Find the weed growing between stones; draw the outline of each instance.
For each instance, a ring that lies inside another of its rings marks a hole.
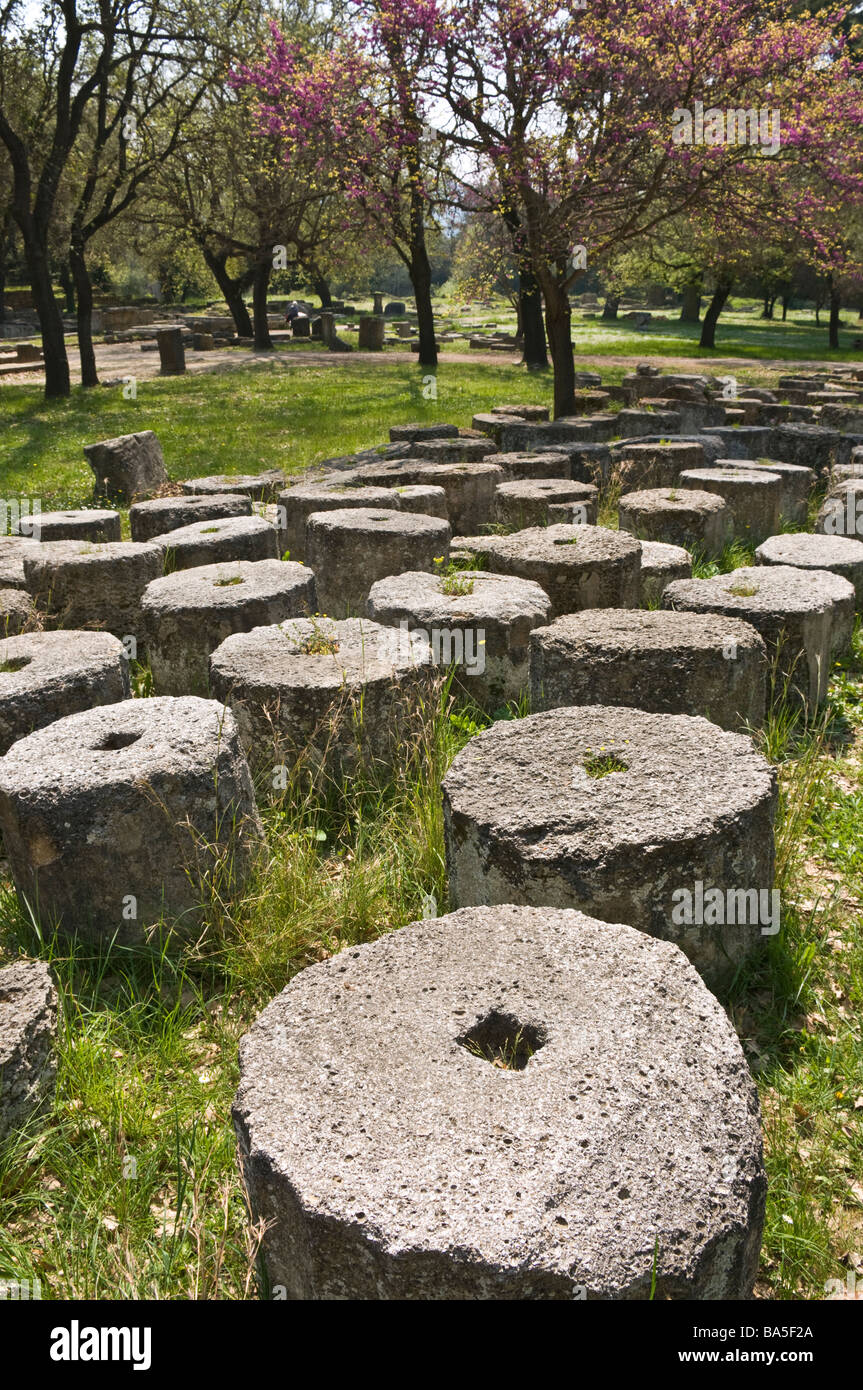
[[[627,764],[614,754],[601,751],[599,754],[592,755],[585,760],[584,767],[589,777],[596,779],[603,778],[611,774],[627,771]]]
[[[469,595],[473,592],[475,581],[460,572],[464,567],[451,560],[444,568],[442,557],[434,560],[437,567],[441,593],[448,596],[457,597]]]

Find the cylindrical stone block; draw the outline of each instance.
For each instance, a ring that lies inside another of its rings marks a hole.
[[[440,486],[429,484],[402,485],[389,491],[396,494],[398,499],[397,510],[434,516],[447,520],[449,516],[446,490]]]
[[[569,524],[596,524],[598,491],[595,486],[562,478],[527,481],[514,481],[497,484],[495,496],[495,521],[514,530],[549,525],[549,506],[560,503],[571,504],[574,510],[573,520]]]
[[[154,538],[154,542],[163,548],[165,557],[164,566],[166,573],[220,563],[235,561],[260,561],[279,558],[278,533],[276,528],[260,516],[240,516],[197,521]]]
[[[411,455],[437,464],[480,462],[495,451],[495,444],[488,438],[460,437],[455,439],[418,439],[411,444]]]
[[[47,929],[52,923],[96,940],[141,943],[149,926],[164,920],[183,932],[200,929],[204,897],[213,878],[222,894],[241,882],[262,834],[250,777],[233,716],[214,700],[154,698],[93,708],[63,718],[17,742],[0,762],[0,825],[17,892]]]
[[[298,563],[265,560],[216,564],[178,572],[153,581],[143,595],[142,608],[147,652],[156,692],[163,695],[208,695],[209,657],[230,635],[316,612],[314,578],[310,570]]]
[[[764,641],[750,624],[720,616],[659,611],[600,609],[561,617],[550,626],[535,629],[530,636],[530,693],[533,712],[564,706],[601,705],[634,707],[656,713],[700,715],[724,729],[758,728],[764,720],[768,663]]]
[[[240,1083],[233,1110],[241,1165],[270,1285],[301,1300],[716,1300],[749,1298],[757,1270],[766,1191],[757,1096],[738,1038],[727,1015],[674,945],[577,912],[505,906],[468,909],[414,924],[301,971],[264,1011],[240,1046]]]
[[[183,340],[183,330],[178,327],[157,330],[156,336],[160,360],[160,374],[165,375],[183,374],[186,370],[185,355]]]
[[[629,443],[621,446],[615,470],[623,492],[676,486],[682,470],[702,467],[706,459],[703,445],[690,441],[683,442],[669,441],[663,444],[655,443]]]
[[[740,469],[749,472],[763,469],[780,478],[780,519],[796,526],[807,525],[809,497],[815,482],[815,472],[809,468],[768,459],[751,460],[723,459],[716,459],[716,466],[725,470]]]
[[[745,567],[712,578],[675,581],[665,589],[661,606],[682,611],[722,614],[749,622],[764,638],[772,665],[769,695],[774,702],[787,697],[792,702],[814,708],[826,698],[829,681],[831,656],[839,649],[840,633],[848,633],[849,614],[853,625],[854,589],[850,583],[831,573],[784,566]]]
[[[65,628],[102,627],[119,638],[140,633],[140,601],[146,585],[162,573],[164,553],[160,541],[116,542],[101,544],[78,541],[45,542],[24,557],[25,576],[28,589],[39,607],[45,609]]]
[[[782,497],[782,478],[766,469],[728,469],[717,468],[690,469],[681,473],[679,481],[681,487],[713,492],[725,500],[732,517],[735,537],[754,544],[776,533],[779,528]]]
[[[20,537],[0,536],[0,588],[26,590],[26,581],[23,561],[26,554],[40,552],[41,543]]]
[[[690,578],[692,573],[692,555],[684,548],[660,542],[642,541],[640,579],[641,605],[645,607],[658,605],[665,588],[673,580]]]
[[[451,901],[455,907],[509,903],[584,910],[606,922],[624,921],[646,933],[676,942],[714,990],[727,984],[744,958],[778,926],[772,891],[774,862],[773,825],[777,798],[775,773],[746,735],[722,731],[704,719],[617,707],[588,706],[553,710],[516,721],[501,721],[472,739],[454,761],[444,781],[445,842]],[[725,905],[729,894],[747,894],[719,917],[700,915],[697,905],[706,889],[717,890]]]
[[[552,601],[552,620],[564,613],[604,607],[637,607],[639,602],[640,543],[630,535],[595,526],[554,525],[544,528],[529,528],[507,536],[467,537],[467,544],[478,543],[482,567],[493,572],[517,576],[537,582]]]
[[[835,485],[827,495],[818,512],[815,527],[815,533],[830,536],[838,536],[863,541],[863,478],[859,479],[848,479]],[[0,568],[4,562],[0,550]]]
[[[484,461],[502,468],[506,481],[536,481],[542,479],[554,479],[573,476],[567,452],[559,451],[532,453],[495,453],[487,456]]]
[[[81,540],[93,542],[112,542],[121,540],[121,519],[118,512],[106,509],[83,509],[77,510],[59,511],[35,514],[19,522],[20,534],[42,542],[61,540]]]
[[[214,475],[186,480],[181,484],[184,495],[217,497],[226,494],[242,494],[255,500],[267,502],[275,501],[279,491],[285,487],[285,476],[281,470],[274,469],[265,471],[256,475]]]
[[[34,1115],[44,1108],[52,1099],[56,1074],[57,992],[48,966],[44,961],[18,959],[0,969],[0,1143],[10,1139],[19,1139]],[[10,1296],[4,1287],[4,1298]]]
[[[300,484],[281,493],[278,500],[280,523],[278,546],[280,555],[288,553],[290,560],[304,560],[306,555],[306,530],[308,518],[312,513],[330,510],[343,510],[357,508],[387,508],[401,510],[398,500],[392,496],[394,490],[381,487],[349,485],[340,486],[336,483],[318,483],[306,485]]]
[[[349,773],[361,764],[387,769],[403,754],[405,742],[410,740],[415,699],[429,690],[432,651],[422,640],[356,617],[338,622],[318,618],[293,620],[229,637],[210,657],[210,684],[214,693],[232,708],[254,768],[303,765],[314,770],[323,765],[332,776]]]
[[[54,631],[23,634],[0,641],[0,756],[14,743],[34,731],[78,711],[123,700],[130,695],[129,663],[122,643],[109,633],[90,631]]]
[[[493,710],[521,696],[527,685],[529,636],[532,630],[547,621],[551,602],[537,583],[507,576],[472,570],[443,577],[423,572],[411,572],[380,580],[371,589],[368,601],[369,617],[380,624],[420,633],[430,644],[435,664],[446,667],[455,662],[463,689],[480,705]]]
[[[361,508],[312,513],[307,520],[307,559],[315,575],[318,603],[321,612],[334,619],[364,614],[370,587],[379,579],[413,570],[434,571],[436,560],[448,560],[451,531],[448,523],[439,518],[394,511]]]
[[[199,521],[208,521],[219,518],[248,516],[252,515],[252,501],[250,497],[240,494],[224,494],[216,496],[172,496],[134,504],[129,513],[132,540],[145,541]]]
[[[643,539],[662,541],[710,556],[721,552],[733,536],[733,522],[729,509],[722,498],[706,491],[677,487],[647,490],[625,494],[618,501],[619,528]]]
[[[858,609],[863,603],[863,542],[845,536],[801,533],[790,533],[772,536],[756,549],[755,558],[757,565],[777,565],[832,572],[849,581],[854,587]]]

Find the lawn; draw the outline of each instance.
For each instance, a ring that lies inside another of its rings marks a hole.
[[[392,784],[297,785],[280,794],[262,789],[269,846],[258,875],[236,901],[207,903],[207,930],[191,948],[156,938],[148,948],[92,947],[47,933],[22,914],[0,864],[0,961],[23,953],[51,958],[63,993],[59,1081],[54,1109],[0,1155],[0,1277],[40,1279],[43,1298],[244,1298],[262,1295],[255,1276],[256,1235],[247,1228],[228,1109],[237,1079],[236,1044],[263,1005],[304,965],[418,918],[431,901],[447,910],[439,783],[453,755],[487,720],[440,690],[438,701],[421,712],[419,737]],[[823,1298],[827,1281],[863,1275],[863,863],[859,826],[863,803],[863,637],[858,626],[853,650],[835,669],[828,706],[808,728],[775,717],[757,740],[778,768],[782,796],[777,838],[777,882],[783,894],[782,931],[724,999],[760,1088],[770,1186],[758,1295],[769,1299]],[[322,458],[383,442],[390,424],[413,419],[446,419],[465,426],[475,412],[505,400],[548,401],[549,381],[506,366],[441,364],[437,400],[424,400],[418,369],[356,360],[340,369],[259,369],[140,384],[136,402],[106,388],[46,406],[33,388],[3,388],[0,398],[2,473],[4,493],[41,497],[43,506],[86,502],[93,482],[79,450],[84,442],[148,427],[158,431],[172,477],[279,466],[292,474]],[[140,670],[137,690],[147,692],[147,672]],[[527,705],[496,716],[518,717]]]

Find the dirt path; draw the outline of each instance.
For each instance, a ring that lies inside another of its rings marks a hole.
[[[335,354],[316,350],[257,351],[250,348],[225,348],[204,352],[186,351],[187,374],[194,374],[259,365],[288,370],[304,366],[326,367],[350,370],[359,365],[416,364],[416,353],[395,350],[382,353]],[[646,361],[670,371],[714,374],[728,368],[765,378],[777,373],[791,373],[798,367],[811,369],[811,361],[718,357],[709,359],[690,357],[652,357],[646,352],[617,356],[576,354],[576,368],[602,371],[604,366],[633,367],[636,362]],[[108,345],[97,344],[95,349],[98,372],[103,385],[116,385],[131,377],[141,381],[159,376],[159,357],[156,351],[141,352],[139,343],[117,343]],[[441,363],[519,366],[518,355],[477,351],[443,352]],[[33,371],[4,375],[0,384],[28,384],[42,388],[45,378]],[[72,380],[75,385],[81,381],[73,343],[69,347]]]

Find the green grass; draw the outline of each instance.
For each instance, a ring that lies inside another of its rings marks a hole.
[[[139,382],[137,400],[124,400],[120,388],[75,389],[70,400],[45,403],[38,388],[3,386],[0,395],[0,468],[5,496],[40,497],[43,509],[79,505],[92,499],[93,475],[82,454],[82,444],[147,429],[156,431],[170,478],[180,480],[205,474],[250,473],[277,467],[292,475],[324,459],[387,442],[390,425],[415,421],[446,421],[468,427],[474,414],[506,401],[549,404],[551,378],[508,366],[441,364],[437,373],[437,400],[424,398],[423,371],[409,364],[373,364],[356,357],[332,367],[297,366],[287,370],[277,361],[253,368]]]

